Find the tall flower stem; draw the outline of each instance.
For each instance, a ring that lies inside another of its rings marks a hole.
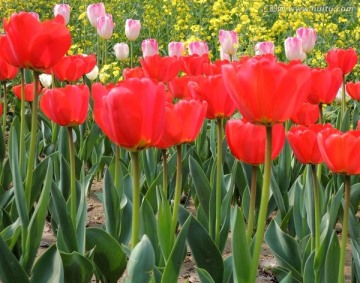
[[[116,190],[119,190],[119,183],[120,175],[119,177],[120,163],[120,150],[119,146],[116,145],[115,150],[115,156],[114,173],[114,183]]]
[[[131,250],[135,247],[138,242],[139,238],[140,222],[140,171],[139,152],[137,151],[133,151],[135,152],[130,152],[131,157],[132,181],[132,187],[133,185],[132,192],[132,224],[131,245]]]
[[[134,42],[130,41],[130,68],[133,68],[133,43]]]
[[[252,264],[250,270],[250,278],[249,282],[251,283],[255,282],[257,273],[257,269],[261,250],[261,246],[263,239],[266,221],[267,212],[270,189],[271,171],[271,167],[272,137],[272,126],[266,126],[266,143],[265,156],[264,171],[262,188],[261,193],[262,191],[261,199],[260,208],[258,217],[257,230],[255,237],[255,242],[253,252],[252,260]]]
[[[177,166],[176,171],[177,169],[176,176],[176,181],[174,197],[174,203],[172,219],[171,226],[171,231],[175,233],[177,223],[177,219],[180,202],[181,195],[182,179],[182,147],[181,145],[177,145]]]
[[[321,102],[318,107],[319,107],[319,122],[320,124],[324,124],[323,109],[323,105]],[[318,164],[317,169],[317,178],[321,183],[321,178],[322,164],[320,164],[322,163]]]
[[[103,49],[103,53],[104,51],[103,56],[103,66],[106,65],[107,57],[107,40],[104,40]]]
[[[26,176],[25,191],[26,198],[28,207],[31,208],[31,195],[32,181],[33,173],[35,162],[35,157],[37,142],[36,138],[37,134],[38,126],[38,100],[39,96],[38,94],[39,74],[37,71],[33,71],[34,81],[34,96],[32,104],[31,132],[29,151],[29,156],[28,160]]]
[[[251,184],[250,199],[249,214],[248,218],[248,222],[247,235],[246,235],[248,243],[249,245],[251,242],[251,238],[253,233],[255,210],[256,197],[257,181],[257,166],[252,166]]]
[[[317,255],[320,249],[320,206],[319,189],[317,175],[316,165],[312,164],[311,164],[313,183],[314,198],[315,216],[315,255]],[[319,282],[320,278],[319,269],[315,269],[315,283]]]
[[[341,114],[340,119],[341,117],[341,123],[343,119],[345,114],[346,109],[345,104],[346,100],[345,85],[345,79],[346,81],[345,75],[343,75],[342,86],[342,91],[341,108]]]
[[[73,142],[72,129],[71,127],[68,127],[68,139],[69,143],[70,173],[70,182],[71,202],[71,217],[74,227],[76,227],[77,206],[77,194],[76,189],[75,168],[75,155]]]
[[[7,88],[5,80],[2,84],[3,86],[3,120],[2,129],[3,135],[5,135],[6,127],[6,123],[7,109],[7,105]]]
[[[342,226],[342,235],[341,246],[340,255],[338,279],[338,283],[344,283],[344,272],[345,262],[346,248],[348,229],[349,216],[350,200],[350,177],[349,175],[345,175],[345,181],[344,185],[345,189],[345,199],[344,210]]]
[[[20,70],[21,91],[21,99],[20,118],[20,143],[19,162],[19,168],[21,169],[23,168],[25,153],[25,143],[24,139],[25,131],[25,71],[22,67]],[[36,95],[36,93],[33,94]]]
[[[163,168],[163,189],[164,195],[166,198],[166,200],[168,196],[167,187],[167,151],[166,149],[162,149]]]
[[[222,198],[221,200],[222,178],[222,151],[223,129],[223,119],[221,118],[217,118],[217,155],[216,162],[217,160],[216,173],[216,204],[215,225],[215,243],[218,247],[220,243],[221,216],[221,204]]]

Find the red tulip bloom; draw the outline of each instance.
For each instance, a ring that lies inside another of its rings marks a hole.
[[[178,74],[181,66],[181,62],[178,57],[171,57],[167,56],[163,57],[157,54],[152,56],[147,56],[144,58],[140,58],[140,63],[144,71],[145,76],[150,78],[158,82],[166,82],[170,81],[175,78]]]
[[[287,134],[287,138],[296,158],[303,164],[318,164],[323,162],[322,156],[319,149],[317,137],[319,132],[325,129],[332,128],[330,124],[314,124],[307,127],[301,125],[291,127]]]
[[[5,60],[12,65],[19,68],[28,68],[40,71],[54,66],[65,54],[71,46],[71,35],[64,23],[64,18],[60,15],[51,20],[40,22],[29,13],[25,12],[14,13],[8,22],[4,19],[4,28],[6,35],[0,37],[0,51]]]
[[[235,111],[235,105],[225,86],[222,74],[213,76],[201,76],[194,82],[189,83],[189,88],[191,93],[194,98],[206,101],[208,105],[207,111],[206,118],[211,119],[230,117]]]
[[[63,88],[46,89],[40,100],[40,107],[43,113],[52,121],[62,126],[71,127],[79,125],[85,122],[87,116],[89,104],[89,95],[90,95],[88,87],[85,85],[68,85]]]
[[[246,122],[244,119],[240,120],[231,119],[226,124],[225,133],[226,131],[226,140],[233,155],[239,160],[252,165],[256,165],[263,164],[265,159],[265,153],[266,131],[265,126],[259,125],[255,125],[249,122]],[[272,152],[271,156],[272,160],[278,156],[285,142],[285,132],[282,124],[277,124],[272,127]]]
[[[336,129],[332,128],[331,129],[327,129],[319,133],[318,138],[318,142],[321,154],[325,163],[332,172],[340,174],[353,175],[360,174],[360,130],[351,130],[344,133]]]
[[[165,124],[165,89],[163,84],[156,84],[151,80],[146,78],[140,79],[132,78],[127,79],[108,90],[100,83],[94,84],[92,90],[94,102],[94,117],[101,130],[116,144],[132,151],[139,150],[153,146],[159,141],[163,132]]]
[[[320,115],[319,106],[306,102],[301,105],[301,106],[299,110],[290,117],[291,121],[296,124],[301,125],[308,126],[312,124],[315,124],[319,118]]]
[[[170,103],[166,103],[165,112],[166,110],[166,117],[165,128],[162,136],[159,142],[156,146],[159,148],[168,148],[172,146],[180,144],[189,142],[193,142],[196,138],[202,126],[205,119],[206,110],[207,106],[206,102],[192,99],[187,100],[181,100],[175,104]]]
[[[338,68],[325,68],[323,69],[317,68],[311,70],[311,88],[308,97],[308,102],[315,104],[328,104],[332,103],[335,98],[338,91],[341,86],[342,82],[342,71]]]
[[[123,79],[125,80],[131,78],[143,78],[145,77],[144,70],[140,67],[137,67],[133,68],[125,68],[123,71]]]
[[[35,86],[34,83],[29,83],[31,84],[25,84],[25,101],[30,102],[32,102],[34,98],[34,90]],[[17,98],[21,100],[21,85],[17,85],[12,88],[12,90],[16,96]],[[41,92],[42,88],[40,82],[38,85],[38,96]]]
[[[180,99],[187,99],[191,98],[191,95],[188,87],[188,83],[196,78],[188,76],[183,76],[181,77],[176,77],[172,80],[168,82],[168,88],[173,97]]]
[[[337,67],[341,69],[343,75],[345,75],[351,72],[357,63],[358,58],[356,52],[353,48],[348,48],[350,49],[335,49],[331,50],[325,55],[325,59],[330,67]]]
[[[225,85],[240,112],[247,121],[258,124],[269,125],[284,122],[297,112],[303,102],[306,100],[310,86],[310,71],[308,67],[300,64],[291,64],[287,65],[278,63],[273,59],[261,56],[263,57],[251,58],[239,66],[237,70],[230,64],[224,65],[222,69],[224,78]]]
[[[346,84],[346,91],[348,94],[352,99],[360,101],[360,82],[354,83],[355,82],[350,82]]]
[[[197,55],[192,55],[179,57],[182,62],[182,65],[181,70],[190,76],[195,76],[200,75],[209,74],[210,70],[209,72],[210,60],[208,54],[205,54],[201,56]]]
[[[18,72],[18,68],[15,67],[9,64],[0,56],[0,81],[11,80],[15,78]]]

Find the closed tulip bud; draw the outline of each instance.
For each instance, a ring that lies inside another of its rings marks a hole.
[[[116,43],[113,48],[114,49],[116,58],[121,61],[124,60],[126,60],[129,56],[129,47],[127,43]]]
[[[232,30],[233,31],[220,30],[219,33],[219,41],[223,51],[227,54],[232,55],[233,55],[236,53],[238,44],[238,36],[236,32]]]
[[[226,60],[230,62],[231,60],[230,55],[224,52],[222,48],[220,48],[220,59],[222,60]]]
[[[284,43],[285,47],[285,53],[288,60],[299,60],[303,61],[306,59],[306,55],[302,47],[302,41],[300,38],[294,37],[290,37],[286,39]]]
[[[184,55],[185,51],[186,52],[184,43],[182,42],[170,42],[168,46],[168,53],[170,57],[177,56],[179,57]]]
[[[194,54],[201,56],[209,53],[209,49],[207,43],[203,41],[198,41],[194,42],[190,42],[188,46],[189,50],[189,55],[196,55]]]
[[[302,27],[302,28],[297,29],[296,34],[297,32],[297,37],[301,38],[302,42],[302,47],[304,52],[307,53],[311,52],[311,51],[314,47],[317,37],[317,35],[314,29],[312,28],[306,28]]]
[[[93,27],[97,27],[97,18],[101,17],[106,15],[104,3],[97,3],[96,4],[92,4],[87,7],[87,16],[90,22],[90,23]]]
[[[127,38],[131,41],[135,41],[139,36],[140,31],[141,27],[141,24],[139,20],[127,19],[125,25],[125,34]]]
[[[54,16],[61,15],[64,17],[65,24],[68,24],[70,19],[70,5],[68,4],[56,4],[54,7]]]
[[[98,77],[99,70],[98,66],[95,65],[95,66],[92,71],[86,74],[86,76],[89,80],[93,81],[94,80]]]
[[[269,41],[265,42],[258,42],[255,46],[255,55],[273,54],[274,54],[274,51],[275,47],[273,42]]]
[[[115,27],[111,14],[105,14],[107,15],[98,18],[97,21],[97,31],[100,37],[104,39],[110,39],[113,33],[114,25]]]
[[[144,59],[145,57],[154,55],[159,54],[158,49],[158,44],[156,40],[154,39],[145,39],[147,40],[143,40],[141,46]]]
[[[41,83],[44,86],[42,87],[49,88],[51,86],[52,82],[52,76],[48,74],[40,74],[39,77],[39,79]]]

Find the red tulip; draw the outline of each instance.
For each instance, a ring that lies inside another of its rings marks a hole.
[[[238,109],[245,119],[253,123],[267,125],[284,122],[297,112],[301,105],[306,99],[310,86],[310,72],[309,68],[301,64],[291,64],[287,65],[278,63],[271,57],[265,56],[255,57],[249,59],[239,66],[237,71],[232,64],[224,65],[222,69],[224,78],[225,85],[233,99]]]
[[[346,84],[346,91],[348,94],[352,99],[360,101],[360,82],[354,83],[355,82],[350,82]]]
[[[168,88],[173,97],[180,99],[186,99],[191,98],[191,95],[188,87],[188,83],[196,78],[188,76],[183,76],[181,77],[176,77],[172,80],[168,82]]]
[[[312,124],[315,124],[319,118],[320,115],[319,106],[306,102],[301,105],[301,106],[299,110],[290,117],[291,121],[296,124],[301,125],[308,126]]]
[[[180,57],[182,64],[181,70],[187,74],[187,75],[192,76],[208,74],[209,72],[209,68],[210,60],[208,54],[205,54],[201,56],[197,55],[193,55],[185,56]]]
[[[141,79],[131,78],[123,81],[110,89],[107,89],[102,85],[98,83],[93,85],[92,91],[94,102],[94,117],[101,130],[116,144],[130,150],[134,151],[154,146],[160,139],[164,129],[165,123],[165,89],[163,84],[155,84],[152,80],[145,78]]]
[[[261,125],[255,125],[244,120],[239,120],[231,119],[226,124],[226,140],[233,155],[239,160],[252,165],[264,164],[265,155],[266,128]],[[272,127],[272,152],[271,156],[272,160],[278,156],[285,142],[285,132],[282,124],[277,124]]]
[[[0,37],[0,51],[5,60],[12,65],[19,68],[28,68],[40,71],[54,66],[65,54],[71,46],[71,35],[64,23],[64,19],[60,14],[54,18],[56,19],[40,22],[29,13],[21,12],[13,14],[8,22],[4,19],[4,28],[6,35]]]
[[[68,85],[63,88],[46,89],[40,100],[40,107],[43,113],[52,121],[62,126],[71,127],[79,125],[85,122],[87,116],[89,104],[89,88],[85,85]]]
[[[168,148],[172,146],[180,144],[189,142],[193,142],[196,138],[202,126],[205,119],[206,110],[207,106],[206,102],[202,102],[197,100],[192,99],[190,100],[181,100],[175,104],[170,103],[166,103],[166,119],[164,131],[162,136],[159,142],[156,146],[159,148]]]
[[[338,91],[342,83],[342,71],[338,68],[326,68],[322,69],[319,68],[311,70],[311,88],[308,97],[308,102],[315,104],[328,104],[332,103],[335,98]]]
[[[350,49],[335,49],[331,50],[325,55],[325,59],[330,67],[337,67],[341,69],[343,75],[345,75],[351,72],[357,63],[358,58],[356,52],[353,48],[348,48]]]
[[[206,118],[211,119],[230,117],[235,111],[235,105],[226,88],[224,82],[222,75],[217,75],[213,76],[201,76],[194,82],[189,82],[189,88],[192,95],[195,98],[206,101],[208,105],[207,111]]]
[[[18,68],[15,67],[9,64],[0,56],[0,81],[11,80],[15,78],[18,72]]]
[[[140,67],[136,67],[132,68],[125,68],[123,71],[123,76],[124,80],[131,78],[144,78],[145,76],[143,69]]]
[[[331,124],[313,124],[306,127],[301,125],[291,127],[287,134],[287,138],[296,158],[302,163],[307,164],[318,164],[323,162],[322,156],[319,148],[317,139],[318,133],[327,128],[332,128]]]
[[[158,82],[166,82],[170,81],[175,78],[178,74],[180,70],[181,65],[181,61],[176,57],[170,57],[168,56],[162,57],[156,54],[157,55],[147,56],[144,58],[140,58],[140,63],[144,71],[145,76],[150,78]]]
[[[351,130],[344,133],[334,128],[330,128],[323,131],[319,133],[318,138],[318,142],[321,154],[325,163],[332,172],[340,174],[353,175],[360,174],[360,130]]]
[[[32,102],[34,98],[34,90],[35,86],[34,83],[29,83],[31,84],[25,84],[25,101],[30,102]],[[21,100],[21,85],[17,85],[12,88],[12,90],[17,98]],[[38,85],[38,96],[41,92],[42,88],[40,82]]]

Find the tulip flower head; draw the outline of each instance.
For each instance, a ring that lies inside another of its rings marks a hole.
[[[344,75],[345,75],[351,72],[357,63],[358,59],[356,52],[353,48],[348,48],[350,49],[335,49],[328,51],[329,52],[325,55],[325,59],[327,62],[329,67],[335,67],[340,68],[343,74]]]
[[[158,42],[154,39],[145,39],[147,40],[143,40],[141,45],[143,57],[152,56],[158,54],[159,54],[158,47]]]
[[[97,27],[97,19],[106,15],[105,7],[103,3],[98,3],[94,4],[90,4],[87,8],[87,16],[90,22],[90,23],[93,27]]]
[[[296,124],[301,125],[308,126],[312,124],[314,124],[318,121],[320,114],[319,107],[320,106],[306,102],[301,105],[301,106],[299,110],[290,117],[291,121]]]
[[[141,27],[141,24],[139,20],[129,19],[127,19],[125,25],[125,34],[127,38],[131,41],[135,41],[139,36]]]
[[[43,87],[48,88],[52,85],[52,75],[46,74],[40,74],[39,77],[40,83],[41,83]]]
[[[25,84],[25,89],[24,87],[25,93],[25,101],[30,102],[32,102],[34,98],[34,90],[35,86],[34,83],[28,83],[30,84]],[[21,100],[21,85],[17,85],[13,87],[12,90],[17,98],[20,100]],[[37,95],[39,95],[41,92],[41,87],[40,82],[38,86],[38,91]]]
[[[254,51],[255,49],[255,55],[273,54],[274,54],[274,51],[275,47],[273,42],[269,41],[265,42],[258,42],[255,46]]]
[[[66,26],[69,22],[70,20],[70,5],[68,4],[56,4],[54,7],[54,16],[61,15],[64,17],[65,22]]]
[[[15,78],[18,72],[18,68],[17,68],[10,64],[5,61],[0,55],[0,81],[2,81],[11,80]]]
[[[127,43],[116,43],[113,48],[114,49],[116,58],[121,61],[126,60],[129,56],[129,47]]]
[[[307,53],[311,52],[315,45],[315,44],[317,37],[316,31],[312,28],[308,28],[302,27],[296,30],[296,36],[302,40],[302,47],[304,52]]]
[[[102,17],[97,18],[97,23],[96,28],[97,26],[97,31],[100,37],[107,40],[111,38],[115,25],[113,21],[112,16],[111,14],[107,14],[104,16],[100,16]]]
[[[220,30],[219,33],[219,41],[222,49],[224,53],[231,55],[237,54],[236,53],[238,45],[238,36],[236,32],[232,30],[230,31],[224,30]]]
[[[92,81],[96,79],[97,78],[99,73],[99,69],[97,65],[95,65],[93,69],[88,73],[86,75],[87,78]]]
[[[189,51],[189,55],[196,55],[194,54],[201,56],[209,53],[209,49],[207,43],[203,41],[196,41],[194,42],[190,42],[188,46]]]
[[[306,58],[306,54],[303,50],[302,46],[302,42],[301,38],[295,37],[289,37],[285,40],[284,44],[285,48],[285,54],[288,60],[299,60],[304,61]]]
[[[346,84],[346,91],[352,99],[359,101],[360,101],[360,82],[354,83],[355,82],[350,82]]]
[[[178,56],[179,57],[184,55],[186,51],[185,46],[186,45],[182,42],[170,42],[168,45],[168,53],[170,57]]]

